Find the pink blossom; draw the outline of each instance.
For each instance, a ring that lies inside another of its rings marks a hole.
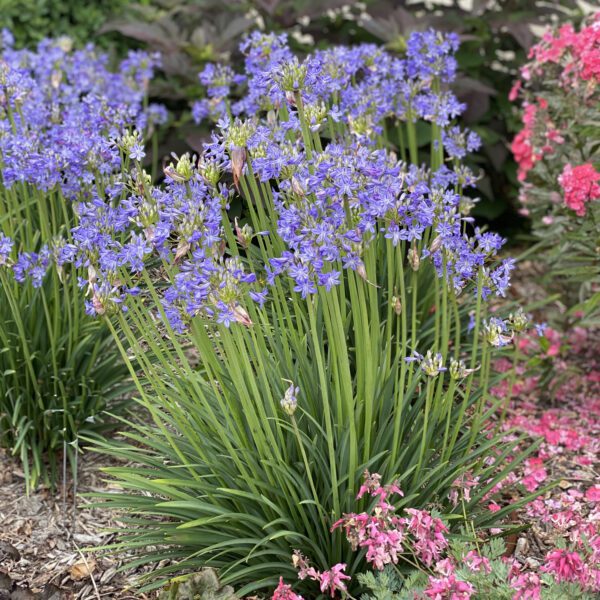
[[[353,549],[366,548],[366,559],[376,570],[381,570],[388,564],[397,564],[403,551],[404,531],[406,520],[394,514],[394,506],[385,500],[392,494],[403,496],[402,492],[396,483],[381,486],[380,482],[381,478],[379,474],[371,474],[365,470],[364,482],[359,491],[359,499],[366,494],[379,499],[371,513],[348,513],[332,525],[331,531],[342,526]]]
[[[569,208],[575,211],[578,216],[584,216],[586,211],[585,204],[592,200],[596,200],[600,198],[600,186],[597,181],[600,181],[600,175],[591,163],[586,163],[573,167],[569,164],[565,165],[564,169],[558,179],[558,181],[563,190],[565,203]]]
[[[585,564],[578,552],[570,552],[565,549],[556,549],[549,552],[545,558],[546,563],[540,570],[552,574],[557,582],[578,582],[585,585],[587,576]]]
[[[596,485],[589,488],[588,489],[585,494],[585,499],[590,502],[600,502],[600,485]]]
[[[274,591],[272,596],[272,600],[303,600],[301,596],[294,593],[292,589],[291,585],[285,585],[281,576],[277,587]]]
[[[511,585],[517,590],[513,596],[513,600],[541,600],[541,582],[540,578],[537,574],[529,572],[529,573],[520,574],[511,580]]]
[[[413,546],[414,551],[419,558],[425,565],[430,566],[441,557],[442,553],[448,546],[448,541],[444,535],[448,530],[441,520],[433,517],[426,511],[414,509],[406,509],[406,511],[411,517],[407,525],[408,529],[415,539]]]
[[[298,578],[301,580],[310,579],[319,583],[321,592],[329,591],[330,596],[333,598],[336,591],[346,592],[347,588],[344,582],[352,578],[344,573],[346,566],[343,562],[335,565],[328,570],[323,572],[317,570],[309,564],[309,562],[297,549],[293,554],[293,564],[298,570]]]
[[[448,496],[449,499],[454,506],[457,506],[460,501],[470,502],[471,498],[471,489],[475,487],[479,484],[479,477],[473,477],[472,472],[466,472],[459,478],[454,481],[452,485],[451,490]]]
[[[338,563],[328,570],[320,574],[320,588],[323,593],[329,591],[330,597],[334,598],[336,590],[344,592],[348,589],[343,581],[348,580],[352,578],[344,573],[347,564]]]
[[[457,579],[455,575],[449,575],[448,577],[439,578],[429,577],[429,584],[427,588],[423,593],[432,600],[469,600],[475,593],[475,589],[470,583]]]
[[[509,101],[513,102],[517,99],[522,86],[522,82],[521,80],[517,80],[510,90],[508,97]]]
[[[480,555],[477,551],[471,549],[464,558],[464,560],[467,566],[471,571],[476,572],[483,571],[487,573],[490,573],[492,569],[489,559]]]
[[[538,488],[540,484],[544,482],[547,477],[547,473],[544,467],[543,460],[535,457],[527,460],[524,470],[525,477],[524,475],[522,482],[526,489],[531,492]]]
[[[445,577],[446,577],[454,573],[455,569],[455,566],[453,562],[450,558],[446,558],[437,562],[434,569],[437,573]]]

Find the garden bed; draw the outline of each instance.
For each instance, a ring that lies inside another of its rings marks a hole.
[[[574,369],[582,375],[570,378],[557,389],[554,398],[540,395],[533,381],[520,381],[515,387],[516,397],[507,412],[506,428],[530,435],[530,440],[544,439],[540,448],[524,467],[511,475],[506,483],[522,482],[530,492],[550,481],[557,481],[556,486],[512,516],[512,525],[523,526],[523,531],[507,539],[507,551],[525,571],[538,572],[549,552],[557,547],[558,540],[576,540],[594,530],[600,518],[600,366],[595,331],[574,333],[570,350],[559,361],[559,369],[566,373]],[[142,569],[117,572],[127,557],[114,558],[92,550],[114,540],[114,536],[106,531],[120,526],[118,514],[85,506],[90,501],[79,495],[80,509],[73,510],[71,491],[65,511],[60,490],[54,494],[44,487],[27,497],[23,497],[24,481],[18,464],[4,453],[0,458],[0,520],[3,526],[0,536],[0,598],[48,600],[71,599],[86,600],[101,597],[123,600],[131,598],[155,598],[156,594],[136,594],[136,581],[146,570]],[[115,488],[105,481],[99,469],[106,464],[106,459],[87,453],[80,462],[79,493],[109,492]],[[514,286],[526,285],[534,293],[533,286],[523,277]]]
[[[114,541],[114,537],[108,530],[120,526],[117,514],[85,506],[91,502],[82,495],[89,493],[114,491],[110,484],[105,482],[99,468],[107,463],[103,458],[85,453],[80,462],[77,503],[79,508],[73,508],[72,483],[70,482],[66,507],[60,489],[55,494],[43,486],[25,497],[23,474],[17,462],[2,452],[0,456],[0,522],[2,526],[0,533],[0,600],[80,600],[110,598],[121,600],[137,598],[146,599],[156,596],[136,593],[136,579],[144,573],[143,568],[117,572],[127,557],[106,556],[92,549]]]

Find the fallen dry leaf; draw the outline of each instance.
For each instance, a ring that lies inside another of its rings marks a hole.
[[[75,581],[80,581],[86,578],[91,576],[95,569],[96,565],[95,561],[92,559],[88,559],[87,562],[83,561],[78,562],[73,565],[70,570],[70,574],[71,578]]]

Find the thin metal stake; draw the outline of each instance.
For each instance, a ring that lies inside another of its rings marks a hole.
[[[63,432],[63,454],[62,477],[62,499],[63,519],[66,515],[67,487],[67,480],[66,482],[67,474],[67,443],[64,430]]]
[[[78,438],[76,438],[73,443],[75,448],[74,466],[73,481],[73,516],[72,533],[75,533],[76,528],[77,506],[77,498],[78,468]]]

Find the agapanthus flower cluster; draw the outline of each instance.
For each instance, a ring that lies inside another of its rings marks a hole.
[[[382,118],[389,117],[414,120],[420,118],[445,127],[465,108],[447,87],[455,78],[457,64],[454,55],[458,47],[458,36],[429,30],[414,33],[408,38],[405,58],[395,57],[375,45],[365,44],[354,47],[335,47],[314,52],[301,61],[294,57],[287,45],[287,36],[254,32],[239,47],[246,57],[244,75],[235,75],[227,66],[209,65],[199,76],[207,88],[207,98],[194,105],[193,113],[197,120],[208,117],[222,117],[229,113],[238,116],[253,116],[260,110],[278,109],[287,104],[301,103],[303,110],[314,116],[313,126],[317,128],[342,121],[359,137],[363,139],[373,132],[382,133]],[[246,79],[246,88],[239,93],[240,99],[226,97],[233,83],[241,84]],[[475,134],[466,134],[466,146],[473,148],[478,145]],[[457,149],[456,132],[454,128],[448,138],[451,148]],[[320,106],[329,108],[317,118]],[[431,89],[434,81],[439,85],[437,90]]]
[[[258,99],[254,105],[263,109],[243,119],[223,117],[218,123],[224,148],[231,154],[234,182],[249,165],[263,183],[278,182],[272,191],[278,216],[278,232],[289,249],[271,262],[271,277],[284,273],[296,280],[296,290],[304,296],[315,293],[320,286],[328,289],[340,283],[341,269],[351,269],[366,279],[363,254],[379,233],[394,244],[413,244],[414,262],[430,257],[441,276],[445,276],[458,293],[477,277],[487,260],[493,259],[503,240],[496,236],[490,245],[491,233],[470,238],[464,232],[469,221],[460,190],[473,185],[477,179],[456,159],[479,146],[476,135],[449,125],[451,118],[462,112],[449,90],[432,92],[432,81],[442,86],[454,77],[456,39],[432,31],[410,37],[406,58],[397,58],[374,46],[342,47],[312,53],[301,63],[284,50],[285,38],[253,35],[248,47],[261,49],[271,60],[261,61],[251,52],[248,82],[249,95]],[[384,118],[413,121],[419,117],[449,129],[444,133],[451,168],[445,165],[432,172],[396,159],[391,152],[373,147],[384,128]],[[504,267],[489,274],[483,292],[503,294],[508,284],[508,262]],[[324,133],[333,138],[325,148],[311,148],[310,138]],[[436,238],[417,253],[416,245],[430,228],[435,228]],[[455,106],[441,116],[427,105],[445,104]],[[272,54],[264,49],[271,44],[276,45]],[[345,128],[353,137],[339,134]],[[257,64],[263,68],[258,77]]]
[[[222,105],[213,140],[194,166],[188,157],[165,169],[167,183],[165,191],[145,184],[138,168],[127,190],[132,193],[116,211],[130,210],[128,235],[136,234],[124,259],[125,250],[110,248],[93,258],[97,276],[106,270],[106,258],[116,267],[138,272],[143,257],[157,250],[163,260],[178,267],[164,296],[164,311],[175,330],[182,331],[188,319],[200,313],[228,325],[234,321],[250,324],[244,304],[249,299],[261,305],[267,300],[267,290],[280,276],[292,279],[294,291],[304,297],[339,286],[347,270],[369,281],[364,256],[380,237],[407,250],[413,270],[428,259],[457,295],[482,277],[481,294],[504,294],[509,283],[510,259],[492,268],[503,240],[497,235],[472,230],[462,190],[474,185],[476,177],[458,161],[459,155],[477,146],[477,138],[449,123],[462,110],[446,85],[454,78],[456,39],[433,31],[410,38],[406,58],[395,57],[376,46],[338,47],[312,53],[302,61],[292,55],[284,36],[253,34],[241,46],[246,58],[246,73],[237,76],[228,66],[209,64],[199,77],[207,89],[208,101]],[[235,225],[236,242],[246,251],[254,235],[277,236],[283,244],[272,242],[280,250],[262,265],[240,259],[221,231],[222,212],[235,192],[245,195],[253,179],[272,204],[270,230],[256,234],[246,225]],[[448,162],[433,171],[407,163],[388,150],[375,147],[387,119],[409,120],[411,124],[419,117],[447,129]],[[139,144],[133,137],[125,143],[130,161],[140,162]],[[230,189],[219,183],[223,171],[230,171],[234,184]],[[230,91],[243,83],[244,99],[236,103]],[[106,277],[111,283],[116,277],[109,271]],[[320,135],[329,135],[327,144]]]
[[[34,51],[13,49],[10,45],[3,47],[0,68],[0,154],[2,158],[3,184],[7,187],[23,180],[42,190],[60,188],[64,195],[72,197],[97,178],[107,175],[120,168],[120,152],[111,142],[127,127],[145,129],[151,119],[164,120],[164,108],[155,106],[149,111],[143,111],[143,102],[151,76],[158,59],[143,52],[131,52],[114,73],[109,67],[109,56],[98,52],[92,45],[76,51],[68,38],[42,41]]]
[[[73,230],[73,244],[66,249],[75,265],[88,267],[89,280],[81,282],[91,293],[88,312],[102,315],[107,313],[107,307],[126,308],[123,302],[126,296],[140,291],[135,285],[123,283],[122,274],[124,270],[132,282],[137,280],[141,272],[154,260],[164,261],[165,265],[173,267],[169,286],[164,290],[161,307],[156,309],[158,316],[164,314],[175,331],[183,331],[190,318],[200,314],[228,325],[234,321],[250,325],[250,318],[239,301],[247,291],[252,299],[260,304],[264,301],[260,287],[250,285],[256,281],[255,273],[248,271],[240,257],[225,255],[222,221],[224,211],[229,207],[230,191],[216,183],[225,163],[224,156],[207,152],[201,161],[185,155],[165,169],[166,181],[164,187],[152,186],[139,165],[125,180],[106,190],[105,197],[77,204],[78,224]]]

